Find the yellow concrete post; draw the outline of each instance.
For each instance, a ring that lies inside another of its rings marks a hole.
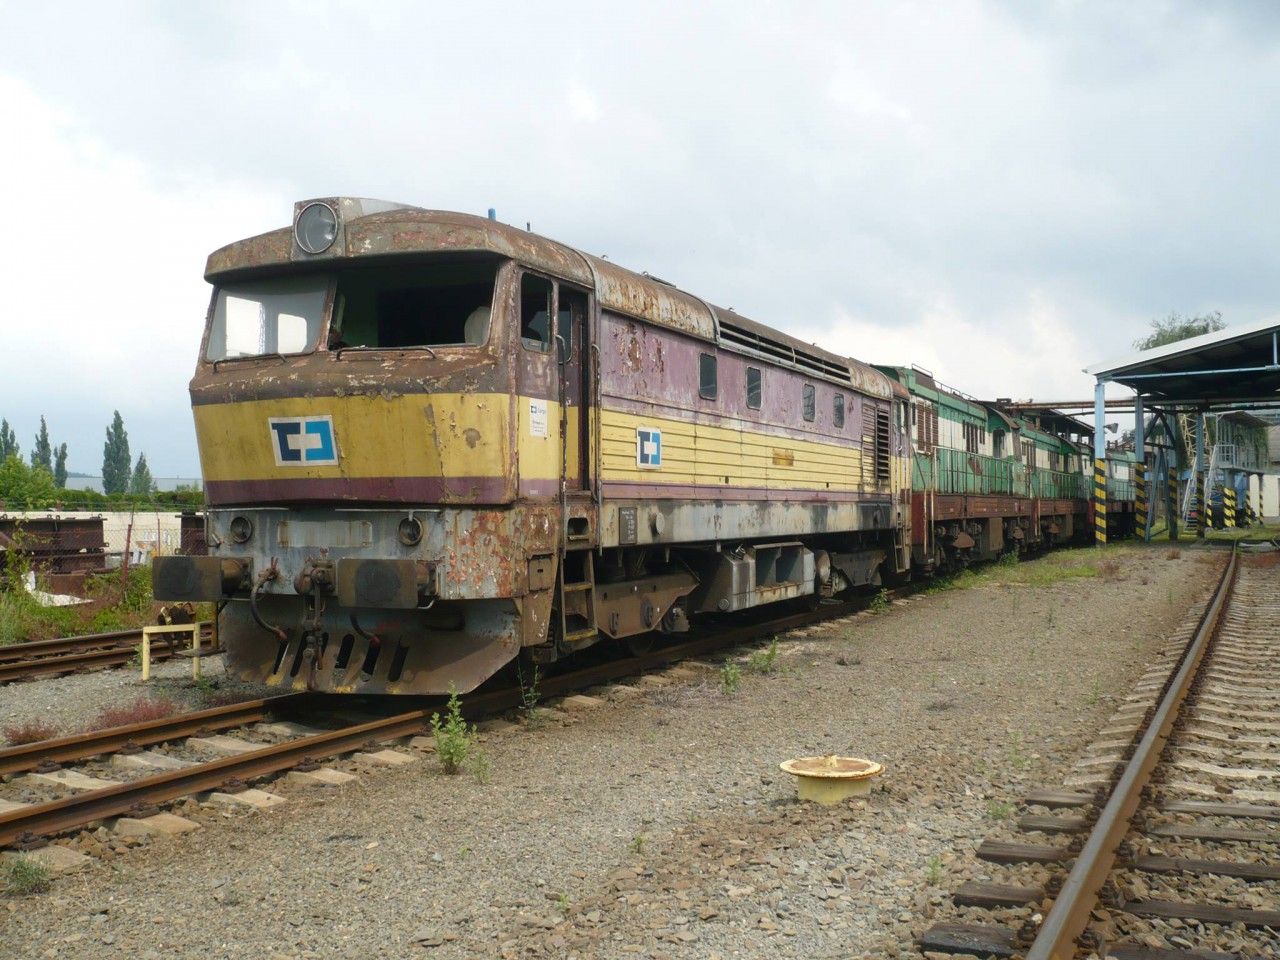
[[[193,681],[199,681],[201,677],[201,669],[199,652],[201,631],[200,624],[197,623],[192,626],[192,677]]]
[[[1205,503],[1205,482],[1203,474],[1197,473],[1195,480],[1196,486],[1193,520],[1196,530],[1197,536],[1203,538],[1206,530]]]
[[[1236,492],[1233,486],[1228,485],[1223,488],[1224,525],[1229,528],[1233,528],[1237,526],[1236,497]]]
[[[141,659],[142,681],[148,681],[150,677],[150,663],[151,659],[150,654],[151,632],[152,627],[144,627],[142,631],[142,654]]]
[[[1094,502],[1095,544],[1104,546],[1107,542],[1107,510],[1106,501],[1107,479],[1106,462],[1105,458],[1096,458],[1094,462]]]
[[[1168,535],[1170,540],[1178,540],[1178,474],[1176,465],[1170,464],[1168,469],[1167,486],[1167,505]]]

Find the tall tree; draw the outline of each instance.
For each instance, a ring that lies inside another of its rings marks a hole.
[[[0,419],[0,462],[11,456],[20,456],[19,446],[16,440],[16,435],[7,420]]]
[[[67,469],[66,465],[67,455],[67,445],[64,441],[58,448],[55,454],[53,475],[56,487],[65,489],[67,478]]]
[[[145,453],[140,454],[131,476],[129,490],[131,494],[142,496],[150,496],[156,488],[146,460]]]
[[[1140,350],[1150,349],[1208,333],[1224,329],[1226,325],[1222,319],[1220,311],[1190,317],[1184,317],[1172,311],[1166,319],[1151,320],[1152,334],[1134,341],[1134,347]]]
[[[114,413],[111,425],[107,428],[103,454],[102,476],[104,492],[108,494],[122,494],[128,491],[131,471],[131,462],[127,432],[124,427],[121,415],[117,409]]]
[[[42,468],[51,475],[53,474],[53,453],[50,441],[45,416],[40,417],[40,430],[36,436],[34,445],[31,454],[31,464],[33,468]]]

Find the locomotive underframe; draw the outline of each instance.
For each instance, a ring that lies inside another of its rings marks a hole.
[[[1088,503],[1080,500],[1005,496],[949,495],[920,491],[912,494],[913,566],[922,573],[962,565],[972,561],[993,559],[1007,552],[1018,552],[1072,541],[1087,529]]]

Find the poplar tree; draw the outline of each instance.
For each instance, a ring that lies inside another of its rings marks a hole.
[[[0,463],[10,456],[20,456],[19,446],[16,440],[16,435],[7,420],[0,419]]]
[[[144,453],[139,455],[137,463],[133,470],[130,482],[129,492],[134,495],[149,496],[154,492],[154,483]]]
[[[67,478],[67,470],[66,466],[67,454],[67,445],[65,442],[60,445],[55,454],[53,473],[56,487],[65,489]]]
[[[128,437],[118,410],[114,414],[111,425],[107,428],[103,454],[102,476],[104,492],[108,494],[122,494],[127,492],[130,484],[131,464]]]
[[[45,416],[40,417],[40,430],[36,436],[34,445],[31,454],[31,464],[33,468],[43,469],[51,475],[53,474],[53,452],[50,442]]]

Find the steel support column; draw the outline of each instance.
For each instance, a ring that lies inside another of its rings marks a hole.
[[[1135,495],[1135,521],[1137,534],[1145,541],[1150,541],[1149,502],[1145,442],[1145,427],[1142,394],[1135,395],[1134,404],[1135,425],[1134,432],[1134,448],[1135,458],[1134,473]]]
[[[1192,475],[1189,480],[1196,485],[1196,504],[1192,512],[1192,521],[1196,526],[1196,536],[1204,536],[1204,526],[1209,520],[1204,514],[1204,430],[1207,426],[1202,412],[1196,418],[1196,464],[1192,469]]]

